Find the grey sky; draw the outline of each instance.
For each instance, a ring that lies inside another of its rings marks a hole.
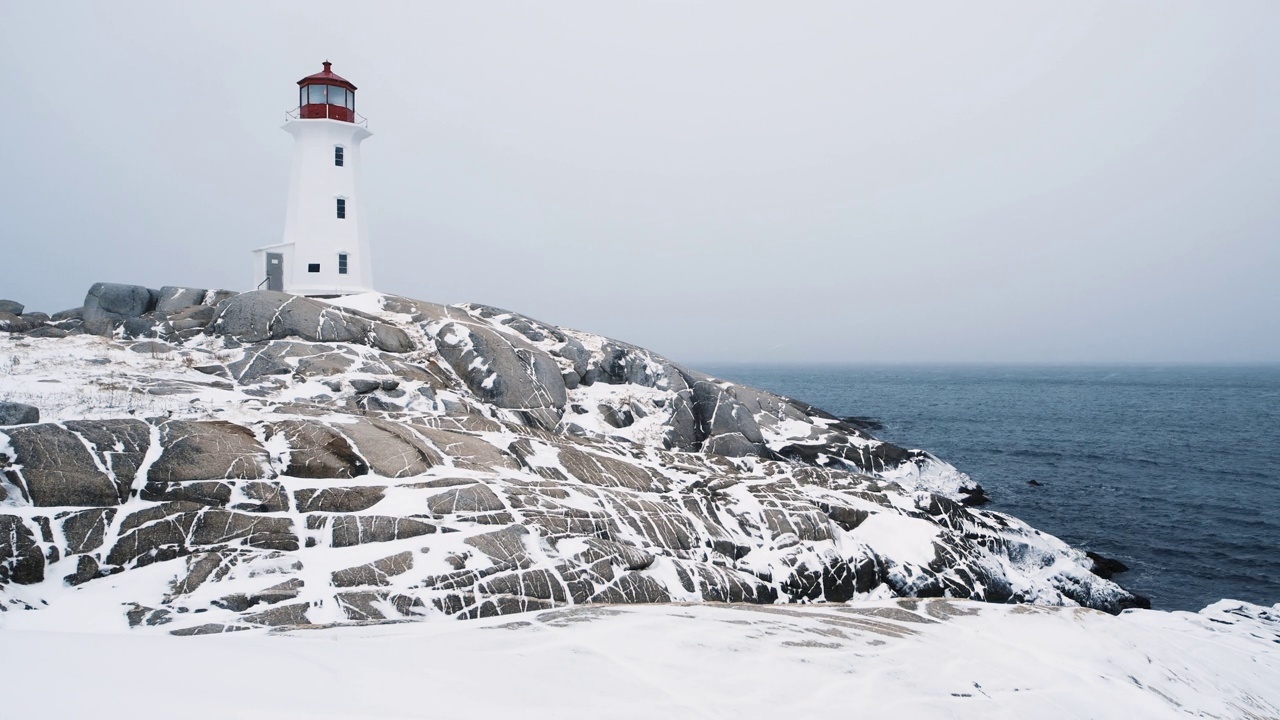
[[[277,241],[282,228],[292,139],[278,128],[296,101],[295,81],[329,61],[353,83],[374,136],[364,144],[364,186],[378,289],[441,302],[478,301],[640,344],[682,361],[1280,361],[1280,2],[688,3],[82,3],[0,1],[0,79],[5,172],[0,175],[0,294],[49,312],[77,305],[94,280],[249,289],[251,248]]]

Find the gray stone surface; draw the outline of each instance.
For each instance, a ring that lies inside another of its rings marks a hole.
[[[9,428],[4,431],[16,455],[15,463],[22,466],[20,470],[9,470],[6,474],[22,491],[26,499],[35,506],[113,506],[120,502],[119,491],[113,479],[100,470],[82,439],[67,428],[52,423]]]
[[[363,344],[390,352],[402,353],[413,349],[413,343],[403,330],[384,323],[369,320],[353,313],[309,298],[270,291],[253,291],[235,296],[219,304],[216,315],[209,328],[215,333],[250,343],[294,337],[316,342],[347,342]]]
[[[739,433],[752,443],[762,442],[763,438],[758,424],[750,411],[737,400],[734,386],[702,376],[695,375],[691,382],[693,406],[701,436],[708,437],[731,433]]]
[[[69,555],[91,552],[101,547],[105,541],[111,523],[118,511],[114,508],[92,508],[90,509],[60,513],[54,517],[60,524],[66,543],[63,549]]]
[[[280,482],[255,481],[248,481],[239,486],[240,495],[243,499],[237,502],[233,502],[229,509],[249,512],[284,512],[290,508],[290,497],[288,492]]]
[[[551,356],[522,337],[501,334],[458,310],[427,303],[418,303],[419,311],[440,325],[432,325],[438,351],[477,396],[500,407],[514,409],[547,409],[562,410],[566,401],[566,388],[557,363]]]
[[[115,480],[119,496],[122,500],[127,497],[150,446],[151,440],[151,427],[142,421],[129,419],[111,419],[107,420],[75,420],[62,423],[67,429],[77,434],[91,446],[99,463]]]
[[[282,434],[289,447],[289,462],[283,471],[284,475],[301,478],[332,479],[342,479],[366,475],[369,470],[368,464],[356,451],[351,442],[336,430],[322,423],[302,420],[289,420],[269,425],[266,432],[269,439]]]
[[[383,499],[386,490],[385,486],[359,486],[357,487],[328,487],[320,489],[299,489],[294,494],[298,512],[305,513],[321,512],[340,513],[349,513],[362,511],[371,508]]]
[[[437,449],[452,459],[454,466],[464,469],[490,471],[501,468],[520,469],[520,463],[514,456],[475,436],[431,427],[415,423],[413,427],[415,431],[423,436]]]
[[[230,502],[234,489],[231,482],[213,481],[159,482],[152,481],[144,483],[139,496],[142,500],[153,502],[168,502],[181,501],[216,507],[226,507]]]
[[[158,293],[143,286],[99,282],[90,287],[83,304],[83,320],[114,319],[121,319],[141,316],[155,308]]]
[[[26,307],[21,303],[12,300],[0,299],[0,313],[7,313],[16,316],[22,315]]]
[[[174,330],[184,330],[204,327],[212,320],[216,313],[215,308],[207,305],[197,305],[174,311],[168,315],[168,321]]]
[[[142,566],[191,554],[203,546],[206,550],[212,547],[231,544],[270,550],[298,550],[299,544],[290,519],[207,508],[189,502],[170,502],[131,514],[121,523],[120,536],[106,557],[106,564],[120,566],[128,564]]]
[[[305,625],[311,624],[307,617],[308,603],[297,603],[288,605],[278,606],[261,612],[240,616],[243,621],[253,624],[268,626],[282,626]]]
[[[0,332],[19,333],[28,333],[33,330],[43,327],[50,318],[42,313],[35,313],[20,315],[0,311]]]
[[[305,583],[299,577],[291,579],[254,592],[246,593],[237,593],[225,596],[212,602],[215,606],[220,607],[238,612],[242,612],[260,604],[271,605],[296,598]]]
[[[66,337],[70,334],[67,330],[47,325],[42,325],[26,331],[25,334],[28,337],[45,338],[61,338]]]
[[[443,458],[411,430],[400,424],[377,420],[362,419],[352,423],[335,425],[335,429],[351,441],[359,454],[374,472],[382,477],[399,478],[418,475],[443,462]]]
[[[526,539],[530,536],[529,530],[522,525],[512,525],[502,529],[473,536],[463,542],[474,547],[495,561],[503,563],[511,563],[517,566],[524,566],[529,562],[528,555],[528,548],[525,543]]]
[[[731,432],[718,435],[708,438],[703,445],[703,452],[730,457],[764,456],[768,453],[762,443],[756,443],[749,440],[742,434],[737,432]]]
[[[373,562],[332,572],[331,582],[335,587],[384,586],[389,584],[389,578],[405,573],[412,569],[414,564],[413,553],[408,550]]]
[[[348,619],[355,621],[374,621],[390,619],[382,609],[389,605],[394,608],[398,617],[417,617],[425,614],[425,605],[421,599],[410,595],[380,591],[350,591],[335,594],[335,599]]]
[[[0,515],[0,587],[9,582],[26,585],[35,584],[44,580],[45,558],[36,542],[35,534],[25,524],[21,518],[13,515]]]
[[[172,420],[159,423],[161,445],[165,449],[148,471],[148,480],[162,482],[220,479],[263,479],[271,476],[267,453],[249,429],[224,421],[184,421]]]
[[[222,302],[240,294],[238,291],[227,290],[223,289],[208,290],[203,300],[203,304],[207,306],[216,306]]]
[[[417,519],[372,515],[341,515],[333,518],[331,542],[334,547],[346,547],[375,542],[386,542],[435,533],[437,529],[435,525]]]
[[[428,507],[433,514],[440,514],[492,512],[505,510],[506,506],[500,498],[490,489],[484,485],[473,485],[465,487],[454,488],[438,494],[430,496],[427,501]]]
[[[160,288],[155,309],[160,312],[167,313],[172,313],[202,304],[207,291],[202,289],[183,287],[165,286]]]
[[[40,413],[38,408],[27,404],[11,402],[0,402],[0,426],[6,426],[38,423],[40,419]]]
[[[663,492],[669,488],[661,476],[650,475],[643,467],[600,453],[587,452],[570,447],[563,447],[560,451],[560,461],[572,476],[585,483],[607,487],[621,487],[636,490]]]

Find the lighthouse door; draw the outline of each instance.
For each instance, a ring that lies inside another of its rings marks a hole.
[[[266,267],[267,289],[272,291],[283,292],[283,255],[279,253],[266,253]]]

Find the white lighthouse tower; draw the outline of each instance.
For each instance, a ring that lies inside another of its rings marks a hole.
[[[255,287],[309,296],[336,296],[373,290],[369,243],[359,190],[360,143],[370,135],[365,119],[355,113],[355,85],[332,72],[330,63],[325,61],[323,71],[299,80],[299,104],[282,128],[293,136],[295,141],[283,239],[281,243],[254,250]]]

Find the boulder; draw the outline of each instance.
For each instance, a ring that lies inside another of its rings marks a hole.
[[[526,540],[531,537],[528,529],[522,525],[512,525],[500,530],[479,534],[463,541],[482,552],[495,562],[513,564],[517,566],[527,566],[530,562]]]
[[[591,538],[586,540],[587,549],[577,555],[575,558],[587,564],[594,564],[602,560],[607,560],[628,570],[643,570],[649,567],[654,561],[654,556],[650,553],[637,547],[614,541]]]
[[[63,423],[66,428],[77,434],[91,446],[100,464],[115,480],[121,501],[128,497],[132,485],[150,447],[151,439],[151,427],[143,421],[128,419],[110,419],[106,420],[76,420]]]
[[[640,491],[665,492],[668,488],[667,482],[659,475],[650,475],[643,467],[602,454],[586,452],[570,447],[562,447],[559,454],[561,464],[572,476],[585,483],[606,487],[619,487]]]
[[[52,321],[57,322],[71,320],[84,320],[84,307],[78,307],[57,312],[50,317]]]
[[[39,546],[36,542],[34,533],[24,523],[21,517],[9,515],[0,515],[0,586],[10,583],[29,585],[41,582],[44,578],[45,558]]]
[[[382,486],[360,486],[356,487],[332,487],[320,489],[302,489],[295,492],[295,499],[298,512],[303,513],[323,512],[340,513],[349,513],[362,511],[371,508],[383,499],[386,488]]]
[[[47,325],[42,325],[26,331],[25,334],[27,337],[50,338],[60,338],[67,337],[70,333],[66,330],[60,328]]]
[[[749,441],[742,433],[734,432],[714,436],[707,439],[703,445],[703,452],[728,457],[768,456],[768,452],[762,443]]]
[[[519,469],[520,465],[516,458],[491,444],[475,436],[414,424],[414,431],[425,437],[433,446],[451,459],[455,467],[472,470],[485,471],[492,471],[500,468]]]
[[[434,525],[415,519],[390,516],[366,515],[340,515],[333,518],[331,542],[333,547],[347,547],[376,542],[387,542],[435,533],[437,529]]]
[[[214,507],[224,507],[228,505],[234,489],[230,483],[217,481],[169,482],[159,482],[149,481],[143,487],[140,493],[140,499],[151,502],[187,502]]]
[[[120,324],[125,338],[138,338],[157,337],[163,320],[154,313],[146,313],[142,316],[125,318]]]
[[[213,605],[237,612],[242,612],[261,603],[270,605],[296,598],[305,583],[301,578],[294,578],[258,591],[247,593],[237,593],[212,601]]]
[[[666,587],[656,580],[648,576],[635,572],[629,572],[619,577],[615,583],[590,598],[590,602],[597,603],[624,603],[628,604],[649,603],[665,603],[671,601],[671,597]]]
[[[275,607],[262,612],[241,616],[241,619],[252,624],[268,626],[281,626],[304,625],[310,624],[306,614],[309,603],[298,603]]]
[[[239,625],[227,625],[219,623],[206,623],[200,625],[181,628],[170,631],[170,634],[176,636],[192,636],[216,634],[220,634],[251,629],[247,626]]]
[[[26,404],[10,402],[0,402],[0,426],[8,426],[39,423],[40,413],[37,407]]]
[[[259,479],[272,477],[267,453],[249,429],[224,421],[186,421],[170,420],[159,423],[160,442],[164,450],[149,470],[147,480],[165,482],[223,479]]]
[[[371,621],[388,619],[384,611],[389,606],[393,607],[398,615],[405,617],[420,616],[424,614],[425,606],[421,599],[405,594],[394,594],[383,591],[352,591],[335,594],[335,599],[347,618],[354,621]]]
[[[438,326],[430,325],[440,353],[473,392],[482,399],[503,408],[528,410],[542,408],[562,410],[567,400],[566,385],[555,359],[523,338],[500,334],[491,328],[474,321],[457,310],[421,303],[420,308],[434,313]]]
[[[691,381],[693,409],[699,425],[700,434],[704,437],[711,437],[722,434],[739,433],[751,443],[762,443],[763,439],[759,426],[750,410],[738,401],[734,386],[727,383],[722,383],[706,376],[691,373]]]
[[[201,305],[206,295],[207,290],[185,287],[165,286],[160,289],[156,305],[157,312],[172,313],[188,308]]]
[[[240,294],[238,291],[234,291],[222,289],[216,289],[207,291],[202,303],[206,306],[216,306],[224,301]]]
[[[444,515],[456,513],[477,513],[501,511],[506,509],[505,504],[493,491],[483,484],[478,484],[465,487],[451,489],[436,495],[431,496],[427,500],[428,507],[433,514]]]
[[[121,319],[140,316],[155,309],[158,293],[143,286],[106,283],[95,283],[87,293],[83,306],[83,319],[87,321],[102,319]]]
[[[94,317],[85,319],[80,328],[84,333],[104,337],[112,337],[117,329],[123,324],[123,320],[119,318],[107,317]]]
[[[176,349],[175,346],[156,340],[147,340],[132,344],[129,348],[131,352],[154,357],[171,355]],[[128,324],[136,320],[141,320],[141,318],[136,318],[125,321],[126,327],[126,334],[129,334]]]
[[[42,324],[43,320],[38,321],[28,316],[21,316],[14,314],[0,311],[0,332],[21,333],[31,330]]]
[[[349,311],[309,298],[270,291],[253,291],[229,298],[218,305],[216,314],[209,327],[213,333],[248,343],[291,337],[298,337],[315,342],[348,342],[368,345],[388,352],[403,353],[413,349],[413,343],[404,331],[388,324],[367,319]]]
[[[259,549],[293,551],[300,547],[290,519],[207,508],[189,502],[169,502],[139,511],[125,518],[120,527],[120,537],[106,557],[106,564],[122,566],[132,562],[138,567],[191,554],[194,548],[223,545],[238,541],[238,544]]]
[[[355,422],[335,426],[334,429],[353,442],[357,452],[375,473],[383,477],[394,478],[408,477],[422,474],[432,467],[442,464],[444,458],[427,446],[422,439],[406,426],[396,423],[377,420],[360,419]]]
[[[373,562],[336,571],[331,574],[331,582],[335,587],[382,586],[390,584],[388,578],[406,573],[414,567],[413,552],[405,551],[395,555],[382,558]]]
[[[271,424],[266,431],[268,440],[282,435],[289,449],[288,462],[282,474],[299,478],[328,479],[342,479],[366,475],[369,470],[368,464],[355,450],[349,440],[330,426],[314,421],[290,420]]]
[[[495,576],[478,585],[477,589],[486,595],[507,595],[551,601],[561,603],[566,602],[565,585],[557,575],[550,570],[536,569]]]
[[[16,316],[22,315],[25,309],[24,305],[15,301],[4,299],[0,299],[0,313],[7,313]]]
[[[212,320],[216,313],[216,309],[207,305],[195,305],[169,314],[168,319],[175,330],[183,330],[198,327],[204,327]]]
[[[92,508],[83,510],[60,513],[54,519],[60,522],[65,542],[64,550],[67,556],[91,552],[101,547],[105,541],[106,535],[117,512],[116,508]]]
[[[28,501],[34,506],[114,506],[120,503],[119,489],[111,477],[101,470],[82,438],[67,428],[53,424],[17,426],[4,431],[15,454],[14,464],[21,465],[21,469],[6,471],[6,476],[20,488]]]

